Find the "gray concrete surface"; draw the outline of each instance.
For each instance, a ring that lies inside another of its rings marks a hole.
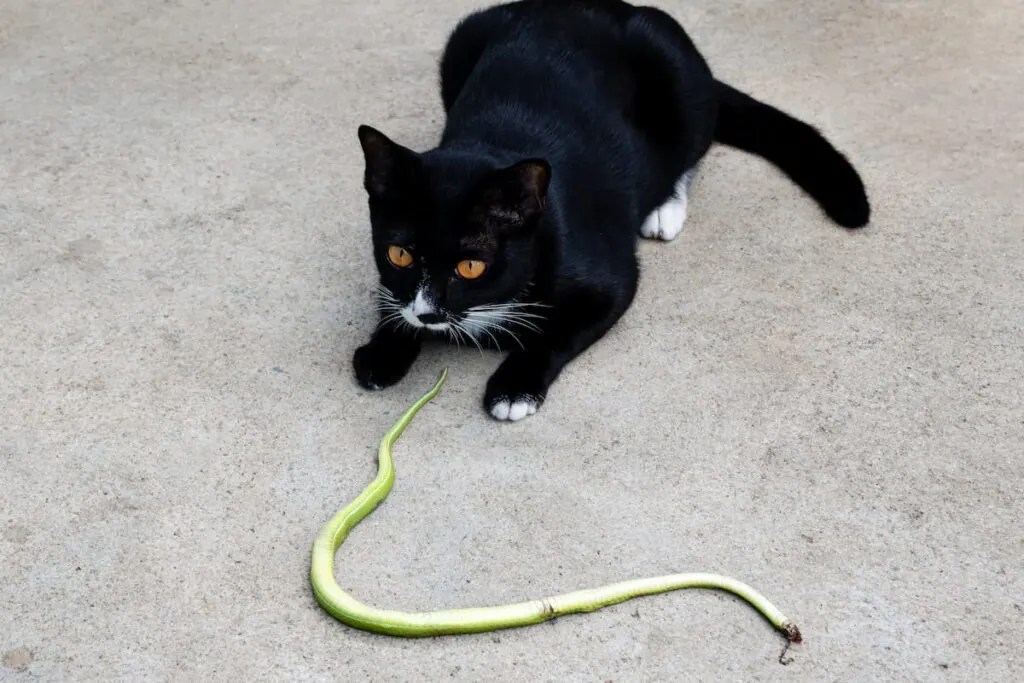
[[[430,352],[395,390],[370,396],[354,386],[348,360],[370,327],[371,264],[355,126],[368,121],[414,147],[435,141],[441,120],[434,63],[448,27],[475,2],[450,0],[427,7],[396,1],[5,0],[0,11],[0,648],[2,680],[669,681],[1011,681],[1024,677],[1024,507],[1022,175],[1024,168],[1024,6],[1013,0],[931,2],[728,0],[659,3],[685,22],[721,76],[820,125],[859,164],[872,191],[876,218],[866,232],[844,234],[767,164],[728,150],[715,151],[696,187],[691,222],[676,243],[641,245],[645,277],[636,305],[613,334],[567,371],[539,416],[514,425],[493,423],[478,407],[484,381],[499,359],[474,352]],[[316,607],[306,581],[308,552],[319,525],[373,477],[376,439],[446,363],[453,372],[447,389],[416,421],[397,450],[399,480],[391,499],[353,535],[337,560],[343,585],[370,603],[409,609],[495,604],[650,574],[697,569],[729,573],[760,588],[799,621],[807,640],[779,663],[782,642],[750,608],[722,593],[692,591],[652,597],[528,629],[431,641],[395,640],[348,630]]]

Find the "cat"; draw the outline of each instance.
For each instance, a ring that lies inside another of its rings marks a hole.
[[[663,10],[616,0],[521,0],[474,11],[455,25],[440,60],[440,94],[446,118],[440,142],[427,152],[415,152],[366,124],[358,126],[378,283],[380,319],[368,342],[357,349],[352,361],[357,382],[366,389],[383,389],[401,380],[416,359],[423,339],[441,339],[508,352],[486,384],[482,406],[495,419],[515,421],[537,412],[565,366],[605,335],[632,303],[638,285],[638,236],[668,241],[680,234],[687,216],[689,184],[713,142],[765,157],[815,200],[835,224],[852,229],[868,224],[870,207],[864,184],[846,157],[811,126],[716,79],[681,25]]]

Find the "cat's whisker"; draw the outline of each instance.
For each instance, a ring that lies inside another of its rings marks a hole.
[[[456,327],[451,325],[449,325],[445,330],[450,340],[454,342],[459,350],[461,348],[461,338]]]
[[[391,305],[383,305],[378,307],[378,312],[382,315],[397,316],[401,315],[401,311],[398,307]]]
[[[377,324],[377,328],[381,328],[389,324],[393,323],[397,320],[404,320],[403,316],[402,316],[400,311],[394,311],[386,315],[381,317]]]
[[[461,349],[461,343],[462,337],[461,330],[455,325],[450,323],[448,328],[446,329],[449,339],[455,341],[457,347]]]
[[[463,322],[452,320],[450,324],[452,328],[457,330],[468,338],[478,349],[483,357],[483,348],[472,332],[464,326]]]
[[[534,324],[532,321],[537,320],[545,320],[545,316],[538,316],[513,312],[508,312],[491,311],[487,312],[482,312],[486,315],[503,319],[513,319],[520,320]]]
[[[535,306],[550,307],[550,305],[542,302],[528,301],[521,301],[513,299],[503,302],[499,302],[491,304],[482,304],[482,306],[507,306],[511,305],[516,306]]]
[[[520,339],[519,336],[510,330],[499,324],[494,326],[509,336],[519,345],[520,349],[525,350],[525,346]]]
[[[454,323],[456,322],[450,320],[446,331],[450,339],[454,340],[458,348],[461,349],[461,344],[463,340],[463,331]]]
[[[541,328],[528,320],[524,320],[513,316],[507,316],[504,320],[511,324],[518,325],[540,334],[542,332]]]
[[[378,283],[375,287],[375,291],[379,298],[390,303],[398,304],[397,298],[391,290],[384,286]]]
[[[519,326],[541,335],[542,329],[532,321],[546,319],[546,316],[519,310],[517,304],[500,304],[486,305],[470,308],[469,313],[477,316],[488,322],[496,320],[515,326]]]
[[[483,349],[476,337],[476,333],[481,332],[488,335],[491,339],[499,352],[501,351],[501,347],[499,341],[490,331],[487,326],[467,315],[459,324],[476,342],[483,355]]]
[[[518,309],[530,307],[534,307],[551,308],[546,304],[521,303],[511,302],[510,303],[494,304],[485,304],[472,307],[467,310],[476,311],[513,311],[520,312],[527,315],[533,315],[539,317],[543,317],[538,314],[528,313],[525,311],[519,311]]]
[[[492,321],[481,321],[483,327],[486,331],[489,328],[498,330],[512,338],[522,349],[526,348],[518,336],[511,330],[502,325],[500,319],[498,322]]]
[[[497,351],[502,352],[503,350],[501,346],[500,341],[490,330],[486,325],[480,327],[481,331],[489,336],[493,342]]]
[[[497,326],[508,334],[509,330],[495,323],[504,323],[510,326],[519,326],[539,334],[543,333],[542,329],[527,318],[525,314],[515,312],[501,311],[496,310],[490,311],[482,311],[478,309],[471,309],[470,315],[480,319],[481,323],[488,326]],[[543,317],[541,316],[529,316],[532,317]]]

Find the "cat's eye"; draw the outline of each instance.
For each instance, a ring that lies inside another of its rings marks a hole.
[[[390,262],[394,265],[400,268],[406,268],[413,264],[413,255],[406,249],[397,245],[390,245],[388,248],[387,255]]]
[[[471,280],[476,279],[483,275],[487,267],[483,261],[475,260],[461,260],[456,266],[456,271],[461,278]]]

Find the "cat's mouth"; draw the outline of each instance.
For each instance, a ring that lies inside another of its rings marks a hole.
[[[436,330],[443,330],[447,325],[446,317],[437,309],[432,301],[427,296],[422,287],[416,291],[414,298],[401,307],[400,314],[408,324],[415,328],[424,328]]]
[[[435,331],[444,331],[450,328],[450,323],[442,318],[438,319],[430,317],[426,320],[405,308],[402,312],[402,316],[406,322],[416,328],[423,328]]]
[[[442,332],[450,329],[451,324],[447,315],[429,306],[425,306],[418,296],[417,299],[402,308],[400,313],[406,322],[416,328],[425,328],[429,330]]]
[[[438,323],[423,323],[423,326],[430,330],[435,331],[445,331],[450,328],[450,324],[447,322],[440,322]]]

